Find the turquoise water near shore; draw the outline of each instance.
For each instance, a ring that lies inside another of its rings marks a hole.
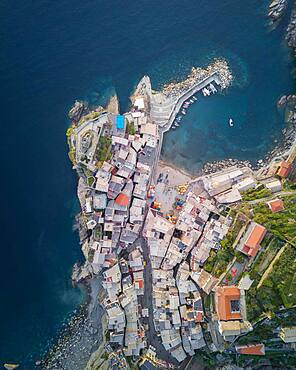
[[[192,66],[205,65],[215,57],[224,57],[229,61],[235,77],[234,85],[224,94],[200,99],[190,110],[179,129],[166,134],[163,151],[163,158],[196,172],[204,162],[228,157],[255,160],[265,154],[276,139],[280,138],[283,121],[274,104],[281,94],[294,92],[295,83],[290,74],[294,64],[283,40],[285,18],[276,31],[270,32],[267,25],[266,12],[267,1],[208,0],[134,1],[61,1],[55,2],[45,0],[24,2],[3,0],[0,5],[0,39],[1,61],[0,65],[1,99],[1,144],[2,170],[1,187],[2,203],[1,218],[2,304],[0,308],[0,360],[21,362],[23,369],[34,369],[34,363],[55,339],[63,324],[83,299],[81,292],[71,287],[70,274],[73,263],[82,258],[77,234],[72,231],[74,216],[78,209],[76,197],[76,176],[67,157],[65,133],[68,124],[66,113],[75,99],[88,99],[91,104],[104,103],[114,90],[119,94],[122,111],[128,108],[130,93],[143,74],[150,74],[155,89],[172,79],[185,77]],[[231,115],[235,121],[235,127],[231,129],[226,123]]]

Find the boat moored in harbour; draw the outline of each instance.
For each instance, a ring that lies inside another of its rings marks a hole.
[[[213,84],[211,83],[209,86],[210,90],[214,93],[213,94],[217,92],[217,90]]]
[[[205,87],[205,89],[204,87],[202,91],[204,96],[209,96],[210,95],[210,91]]]

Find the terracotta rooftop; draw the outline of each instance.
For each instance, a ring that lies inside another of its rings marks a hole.
[[[203,321],[203,313],[202,312],[198,312],[195,319],[197,321],[195,322],[199,322]]]
[[[261,356],[265,355],[265,348],[264,344],[253,344],[255,345],[237,346],[236,347],[236,351],[241,354],[246,355],[257,355]]]
[[[215,298],[216,306],[216,310],[219,320],[223,320],[225,321],[232,320],[241,319],[240,306],[239,307],[240,293],[240,289],[235,286],[220,286],[216,288]]]
[[[257,224],[256,224],[253,229],[251,233],[246,241],[242,251],[248,255],[248,256],[252,257],[256,256],[257,253],[260,247],[260,243],[261,243],[266,233],[266,228],[261,225]]]
[[[290,162],[286,161],[282,161],[278,169],[277,174],[278,176],[286,178],[289,174],[291,170],[292,166]]]
[[[129,203],[129,198],[126,194],[122,193],[120,193],[116,199],[115,202],[116,204],[127,207]]]
[[[139,285],[140,290],[141,289],[144,288],[144,281],[145,280],[141,279],[136,281]]]
[[[272,200],[268,202],[267,203],[267,204],[272,212],[274,213],[279,212],[283,210],[284,210],[284,205],[283,200],[279,199],[275,199],[273,200]]]

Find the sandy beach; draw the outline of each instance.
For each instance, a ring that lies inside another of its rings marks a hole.
[[[191,174],[190,174],[185,170],[177,167],[170,163],[160,160],[158,163],[156,171],[156,179],[161,173],[166,174],[168,174],[168,179],[171,186],[174,186],[186,183],[191,181],[196,177]]]
[[[180,197],[177,187],[179,185],[186,184],[193,180],[193,176],[187,173],[183,170],[163,161],[159,161],[156,170],[156,176],[157,182],[155,190],[155,196],[154,200],[161,203],[161,211],[164,213],[171,213],[176,197]]]

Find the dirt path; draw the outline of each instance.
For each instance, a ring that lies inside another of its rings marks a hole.
[[[258,199],[250,201],[247,202],[250,204],[256,204],[261,202],[265,202],[270,200],[279,196],[286,196],[296,194],[296,191],[282,191],[271,195],[268,197]]]

